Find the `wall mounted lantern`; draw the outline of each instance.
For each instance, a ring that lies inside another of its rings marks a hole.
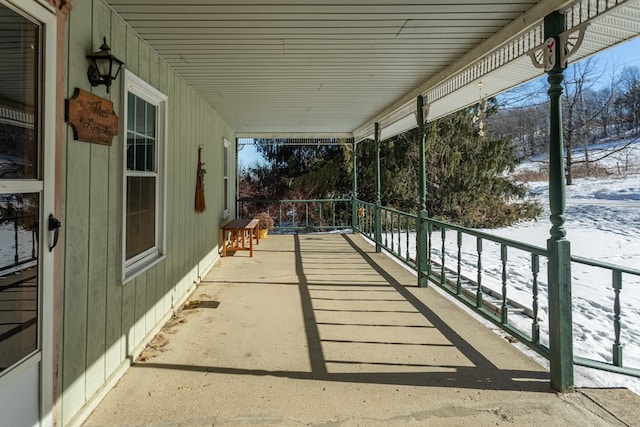
[[[92,61],[87,73],[90,84],[95,87],[101,84],[105,84],[107,93],[108,93],[113,80],[116,79],[124,62],[115,57],[111,52],[109,45],[106,42],[106,37],[103,37],[103,43],[100,47],[100,51],[85,56]]]

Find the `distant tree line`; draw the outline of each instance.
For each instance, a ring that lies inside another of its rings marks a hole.
[[[500,98],[506,108],[499,108],[497,99],[483,100],[478,104],[427,124],[426,151],[427,209],[431,217],[472,227],[506,226],[520,220],[536,219],[541,213],[541,205],[527,194],[527,186],[511,177],[515,167],[523,159],[535,156],[543,163],[549,142],[549,107],[545,77],[534,83],[509,92],[509,96]],[[569,185],[579,165],[588,171],[597,161],[623,150],[637,138],[640,127],[640,70],[636,67],[626,67],[613,78],[606,78],[593,58],[570,66],[565,73],[563,107],[566,179]],[[352,161],[354,154],[357,159],[358,199],[375,202],[375,149],[373,141],[359,141],[355,154],[349,145],[290,146],[283,140],[259,140],[259,151],[267,162],[240,170],[240,198],[282,199],[343,198],[352,196]],[[414,213],[419,209],[419,149],[417,128],[381,142],[381,198],[383,205]],[[604,150],[598,150],[596,155],[591,155],[590,148],[595,142],[614,142]],[[574,152],[579,149],[583,154],[575,158]]]
[[[608,76],[598,69],[597,60],[591,58],[568,67],[563,84],[563,136],[565,147],[565,165],[567,184],[571,185],[577,168],[588,173],[596,162],[626,148],[638,138],[640,126],[640,69],[636,67],[625,67],[613,77]],[[493,137],[497,138],[511,136],[519,154],[523,159],[547,154],[549,141],[548,126],[549,106],[546,94],[546,78],[542,77],[536,83],[523,86],[524,89],[511,92],[506,102],[511,103],[510,107],[500,109],[497,114],[488,119]],[[596,156],[591,156],[590,149],[593,143],[614,142],[605,150],[600,150]],[[573,154],[577,150],[583,151],[583,155],[576,159]]]
[[[427,208],[431,217],[472,227],[504,226],[520,220],[537,218],[541,212],[540,204],[528,196],[526,186],[509,178],[508,174],[517,164],[517,150],[510,138],[488,138],[479,128],[477,121],[479,105],[427,124],[426,171],[428,193]],[[260,140],[259,151],[267,162],[240,171],[240,197],[274,199],[352,197],[352,158],[356,155],[357,165],[358,198],[370,202],[375,201],[375,149],[373,141],[363,141],[357,144],[356,154],[349,146],[339,145],[310,147],[285,145],[280,140]],[[414,213],[419,210],[419,149],[417,128],[380,143],[381,169],[381,198],[383,205]],[[494,99],[483,106],[483,115],[495,114],[497,107]]]

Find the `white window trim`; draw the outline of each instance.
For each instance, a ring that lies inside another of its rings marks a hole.
[[[229,218],[230,214],[231,202],[232,196],[230,175],[229,171],[231,170],[231,142],[225,138],[223,140],[223,168],[222,166],[223,174],[223,186],[226,186],[227,188],[223,188],[222,194],[224,199],[226,193],[227,200],[225,201],[223,200],[223,219]],[[225,161],[227,166],[227,171],[224,167]],[[225,204],[228,209],[224,209]],[[226,159],[225,156],[225,150],[226,152]]]
[[[166,239],[166,186],[168,118],[168,97],[128,70],[125,70],[124,79],[125,91],[122,99],[123,123],[122,137],[123,173],[122,187],[123,191],[121,255],[122,259],[122,284],[127,283],[160,261],[165,257]],[[156,227],[155,246],[127,261],[126,256],[126,216],[127,176],[145,176],[143,172],[127,171],[127,142],[128,94],[130,92],[156,106],[157,110],[157,147],[156,151],[157,159],[156,216]]]

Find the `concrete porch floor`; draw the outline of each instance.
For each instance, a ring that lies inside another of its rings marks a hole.
[[[484,326],[434,290],[415,288],[416,277],[388,257],[378,253],[359,235],[313,234],[309,235],[271,235],[257,246],[252,259],[246,251],[222,258],[180,309],[85,422],[86,426],[117,425],[192,426],[216,425],[295,426],[303,425],[346,426],[426,425],[439,426],[477,425],[583,426],[637,425],[640,421],[640,397],[625,389],[581,389],[561,396],[550,389],[548,372],[512,344]]]

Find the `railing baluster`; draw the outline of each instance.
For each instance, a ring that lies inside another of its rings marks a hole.
[[[335,227],[336,223],[335,206],[335,202],[334,204],[333,199],[330,204],[332,213],[333,213],[332,222],[332,227]]]
[[[623,363],[623,348],[620,342],[620,332],[621,328],[620,319],[621,312],[620,297],[620,293],[622,286],[622,272],[618,270],[612,270],[612,279],[615,297],[614,298],[614,331],[615,337],[613,347],[613,364],[616,366],[622,367]]]
[[[278,203],[279,217],[279,226],[282,227],[282,202],[280,202]]]
[[[462,233],[459,229],[457,232],[457,272],[456,287],[456,291],[457,295],[462,295],[461,269],[461,257],[462,237]]]
[[[443,226],[441,226],[441,269],[440,282],[443,287],[446,283],[445,257],[446,232],[446,228]]]
[[[507,272],[507,258],[508,254],[507,249],[507,244],[501,244],[501,249],[502,277],[502,295],[501,318],[501,322],[506,325],[508,322],[507,291],[507,281],[508,277]]]
[[[482,238],[477,236],[477,280],[476,303],[476,308],[483,308],[482,283]]]
[[[395,222],[395,216],[393,212],[390,212],[391,218],[391,231],[390,229],[391,237],[391,251],[393,254],[395,247],[395,226],[394,228]]]
[[[401,259],[402,257],[402,249],[403,251],[402,244],[402,218],[403,218],[400,213],[396,213],[396,228],[395,235],[397,239],[398,255]]]
[[[405,217],[403,213],[397,212],[396,214],[397,228],[396,232],[397,234],[397,249],[398,253],[397,255],[399,259],[404,260],[405,256],[404,251],[403,253],[404,248],[403,241],[402,242],[403,236],[403,230],[402,225]]]
[[[431,274],[431,268],[432,264],[431,260],[432,252],[432,240],[433,224],[430,222],[428,222],[427,227],[427,248],[426,252],[427,256],[427,276],[428,278]],[[420,220],[417,220],[415,226],[416,224],[416,232],[419,226],[418,221]]]
[[[409,245],[409,241],[410,217],[406,216],[405,218],[406,228],[406,234],[405,238],[406,242],[406,262],[408,263],[410,260]]]
[[[296,228],[296,222],[297,210],[296,208],[297,206],[294,201],[291,204],[291,215],[292,227]]]
[[[397,227],[397,238],[398,252],[398,256],[401,260],[403,258],[402,233],[402,222],[404,217],[400,213],[396,213]]]
[[[380,225],[385,228],[384,229],[384,246],[388,248],[388,228],[387,224],[388,220],[388,212],[385,210],[383,210],[384,216],[383,214],[383,219],[381,219],[382,224]]]
[[[538,294],[538,285],[539,263],[539,254],[532,254],[531,270],[533,278],[532,285],[533,302],[532,303],[533,312],[532,335],[532,343],[538,344],[540,340],[540,328],[538,314],[539,307]]]
[[[307,201],[305,204],[305,209],[306,227],[309,227],[309,204]]]
[[[375,234],[376,236],[375,227],[375,208],[373,207],[371,208],[370,223],[370,235],[372,236],[372,240],[376,241],[375,240]]]
[[[364,208],[363,223],[365,236],[366,235],[370,237],[369,226],[369,221],[370,211],[367,205]]]

